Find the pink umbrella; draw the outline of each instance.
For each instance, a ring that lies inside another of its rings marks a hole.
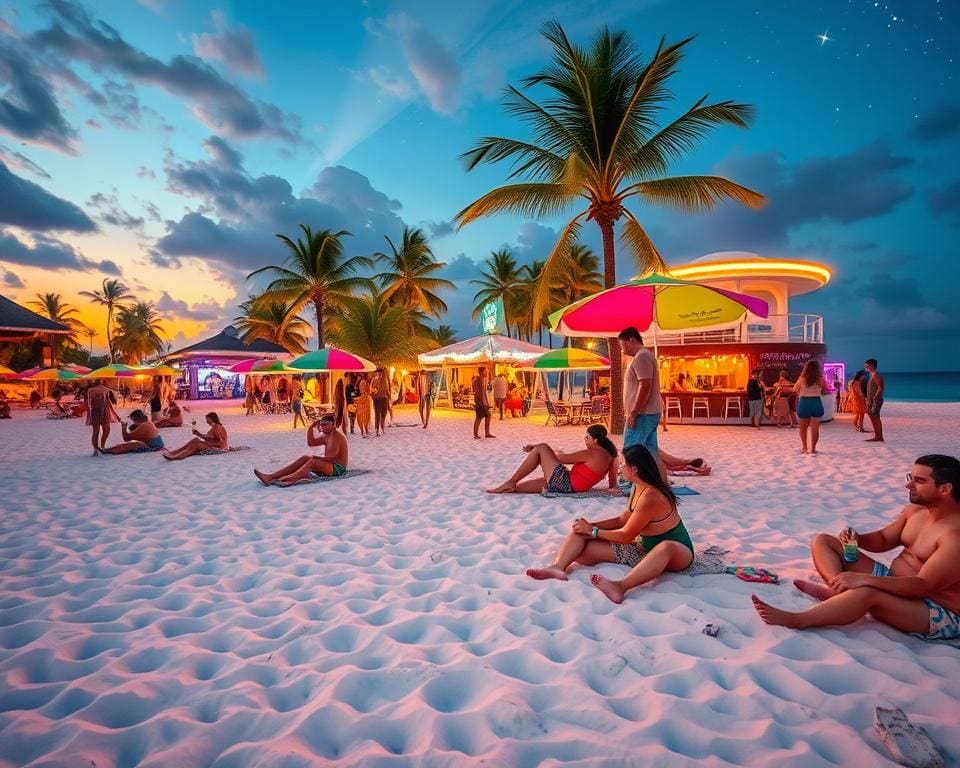
[[[247,374],[258,374],[287,373],[291,372],[282,361],[276,360],[268,360],[256,358],[240,361],[229,368],[230,373]]]

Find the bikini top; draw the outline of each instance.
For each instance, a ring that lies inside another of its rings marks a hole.
[[[629,512],[634,512],[636,508],[636,503],[646,490],[651,486],[647,486],[638,493],[636,493],[636,486],[632,493],[628,504]],[[657,519],[648,521],[648,525],[665,521],[677,510],[671,509],[667,515]]]

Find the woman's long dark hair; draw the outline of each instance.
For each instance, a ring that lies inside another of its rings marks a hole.
[[[608,452],[612,458],[616,458],[618,452],[616,447],[608,437],[607,429],[602,424],[595,424],[587,427],[587,434],[597,441],[601,448]]]
[[[810,359],[805,364],[799,377],[804,386],[810,386],[817,385],[824,386],[825,383],[819,362],[814,359]]]
[[[649,450],[644,445],[632,445],[623,449],[623,458],[625,463],[634,468],[642,481],[655,488],[667,499],[673,509],[677,509],[679,501],[670,486],[661,475],[659,467]]]
[[[206,414],[206,418],[211,420],[217,425],[222,426],[220,419],[217,413],[213,412],[209,412],[211,413]]]

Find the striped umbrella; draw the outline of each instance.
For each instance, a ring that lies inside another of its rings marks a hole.
[[[136,368],[122,364],[114,363],[94,370],[84,375],[85,379],[115,378],[119,376],[134,376],[143,373]]]
[[[9,368],[3,365],[0,365],[0,378],[14,378],[18,376],[16,372]]]
[[[57,368],[45,368],[41,369],[33,369],[23,372],[17,377],[19,380],[34,381],[66,381],[70,380],[81,379],[81,375],[74,372]]]
[[[287,367],[283,361],[277,360],[268,360],[256,358],[240,361],[228,369],[231,373],[251,375],[261,375],[279,373],[290,373],[291,369]]]
[[[68,363],[62,366],[63,370],[67,370],[83,375],[89,373],[91,369],[87,367],[78,364]]]
[[[591,351],[577,348],[560,348],[545,353],[536,359],[518,364],[518,368],[548,371],[575,370],[606,370],[610,368],[610,360]]]
[[[288,364],[288,367],[303,372],[344,371],[376,371],[376,365],[369,360],[340,349],[329,347],[328,348],[312,351],[298,357]]]

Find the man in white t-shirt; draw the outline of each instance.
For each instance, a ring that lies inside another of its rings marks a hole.
[[[618,336],[623,354],[633,358],[625,367],[623,392],[624,410],[626,420],[623,441],[623,448],[633,445],[644,445],[659,463],[658,452],[657,429],[661,414],[661,400],[657,360],[652,352],[644,346],[642,336],[635,327],[627,327]]]

